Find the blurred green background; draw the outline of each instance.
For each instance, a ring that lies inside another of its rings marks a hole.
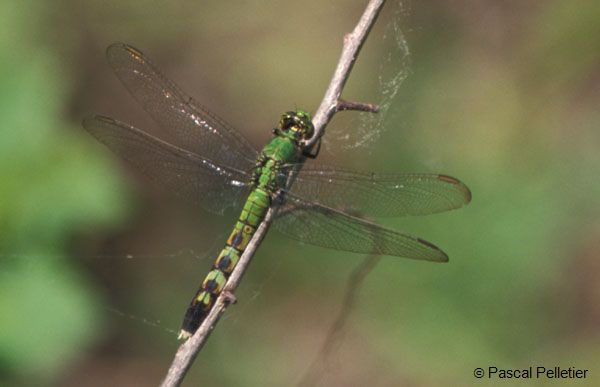
[[[56,2],[0,1],[0,385],[123,386],[159,384],[177,347],[176,333],[189,300],[222,244],[237,214],[215,217],[169,194],[122,163],[81,128],[82,117],[95,111],[147,128],[155,126],[117,80],[103,58],[106,45],[121,40],[142,49],[172,80],[246,134],[258,146],[266,141],[281,112],[297,106],[315,111],[338,58],[343,34],[353,28],[367,1],[202,1],[62,1]],[[461,210],[422,218],[376,220],[432,241],[450,254],[450,264],[440,265],[384,257],[360,287],[356,304],[329,357],[323,361],[318,386],[408,386],[491,385],[495,381],[474,379],[474,367],[524,368],[537,365],[588,368],[592,375],[579,385],[600,384],[600,69],[600,3],[591,1],[425,1],[387,4],[351,79],[346,97],[365,101],[388,49],[382,33],[396,15],[411,55],[389,65],[409,74],[389,110],[381,137],[367,147],[336,151],[332,140],[320,160],[362,170],[447,173],[466,181],[473,192],[473,203]],[[272,232],[264,241],[237,294],[239,303],[229,309],[196,361],[184,385],[231,386],[292,386],[299,382],[316,356],[341,306],[347,277],[365,257],[303,245]],[[501,385],[545,385],[539,381],[518,380]]]

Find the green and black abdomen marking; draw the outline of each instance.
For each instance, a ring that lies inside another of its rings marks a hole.
[[[281,165],[295,162],[301,150],[296,140],[285,133],[278,133],[275,137],[266,145],[257,161],[252,178],[252,189],[244,206],[240,216],[222,251],[217,258],[212,269],[205,278],[200,288],[192,300],[185,315],[180,334],[180,338],[186,338],[195,332],[211,309],[217,297],[222,291],[229,276],[236,265],[258,227],[263,220],[271,203],[271,197],[276,194],[284,182],[280,179]]]
[[[270,203],[269,194],[262,189],[256,187],[250,194],[239,218],[223,249],[218,256],[211,271],[207,275],[197,293],[192,300],[184,318],[182,326],[182,334],[193,334],[199,326],[212,307],[216,298],[222,291],[227,279],[236,265],[261,221],[263,220]]]

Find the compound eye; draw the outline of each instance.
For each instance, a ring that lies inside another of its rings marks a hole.
[[[289,118],[285,115],[283,115],[280,121],[279,126],[282,131],[287,131],[289,128]]]
[[[295,116],[287,116],[285,120],[284,119],[284,124],[288,130],[291,127],[296,127],[301,126],[302,122],[298,120],[299,119]]]

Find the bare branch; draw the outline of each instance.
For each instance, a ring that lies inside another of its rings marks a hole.
[[[161,386],[167,387],[180,385],[198,353],[205,343],[216,324],[228,305],[228,301],[238,285],[250,262],[267,231],[278,209],[278,205],[274,205],[269,209],[265,218],[258,228],[229,278],[222,293],[218,296],[212,309],[194,335],[180,346]],[[315,127],[315,136],[305,145],[308,149],[312,148],[323,134],[325,127],[337,111],[345,109],[339,109],[338,103],[344,86],[361,48],[383,5],[386,0],[370,0],[364,12],[354,30],[345,36],[342,52],[336,69],[323,99],[313,119],[313,123]],[[294,179],[291,175],[288,184]]]

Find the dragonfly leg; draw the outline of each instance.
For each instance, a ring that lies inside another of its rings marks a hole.
[[[316,148],[316,149],[313,154],[313,150],[314,148],[308,151],[303,151],[303,155],[308,158],[313,159],[317,157],[320,151],[321,147],[321,142],[322,144],[321,138],[319,138]]]
[[[282,173],[284,163],[281,162],[281,160],[274,160],[272,171],[271,178],[267,186],[269,192],[276,192],[281,185],[285,184],[286,178]]]
[[[253,170],[250,183],[255,186],[258,184],[260,175],[261,175],[262,169],[267,159],[267,158],[264,153],[261,153],[257,159],[255,164]]]

